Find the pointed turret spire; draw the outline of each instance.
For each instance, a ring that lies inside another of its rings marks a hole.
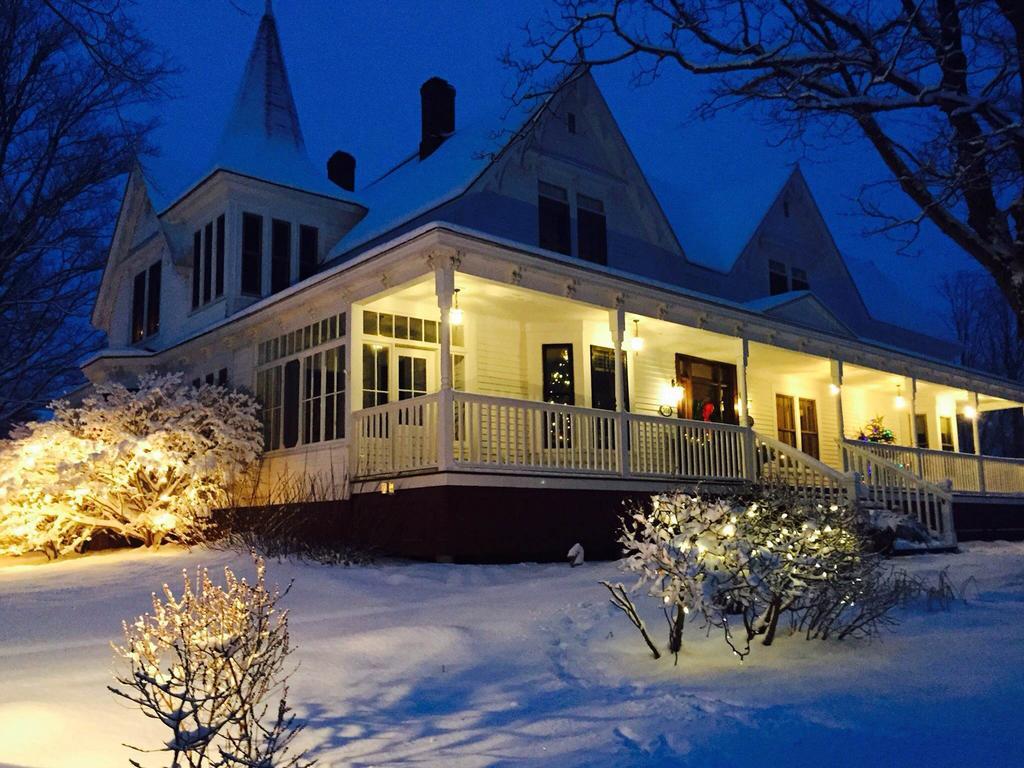
[[[222,143],[243,138],[263,138],[292,144],[296,149],[304,150],[304,142],[294,101],[288,79],[271,0],[266,0],[265,12],[261,20],[253,46],[250,52],[241,84],[236,96],[225,130]]]

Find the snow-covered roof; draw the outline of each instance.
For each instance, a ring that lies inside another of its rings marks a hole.
[[[721,148],[703,147],[698,151],[690,153],[685,167],[678,168],[671,178],[666,178],[664,168],[647,174],[649,182],[682,246],[688,261],[725,273],[729,271],[796,167],[785,162],[761,163],[751,169],[741,148],[731,147],[728,152]]]
[[[499,115],[480,119],[459,128],[431,154],[421,161],[418,151],[414,151],[388,172],[359,191],[359,202],[369,209],[367,215],[330,250],[328,260],[335,259],[371,241],[461,195],[514,139],[531,117],[541,108],[512,108],[503,104]]]

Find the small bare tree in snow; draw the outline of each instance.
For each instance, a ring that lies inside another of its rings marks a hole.
[[[119,383],[100,384],[78,407],[63,401],[53,404],[54,419],[21,427],[10,440],[0,443],[0,553],[16,554],[41,550],[54,557],[78,549],[100,530],[153,546],[168,537],[187,542],[202,538],[212,510],[227,503],[232,482],[257,460],[262,448],[261,429],[256,415],[257,403],[246,394],[210,384],[195,388],[184,383],[180,374],[146,374],[133,390]]]
[[[114,694],[138,705],[145,715],[165,725],[171,734],[164,746],[155,748],[130,747],[139,752],[170,756],[170,768],[302,768],[313,764],[303,753],[288,755],[289,744],[300,729],[286,702],[288,690],[285,663],[291,651],[287,614],[278,604],[284,593],[266,587],[264,561],[254,556],[257,579],[252,585],[225,567],[225,587],[214,585],[206,568],[199,569],[194,581],[184,574],[184,588],[179,597],[165,584],[162,598],[154,594],[152,612],[123,625],[124,643],[114,646],[117,656],[127,664],[129,670],[116,678],[119,685],[108,687]],[[130,764],[141,768],[143,764],[133,759]]]
[[[813,123],[830,134],[849,129],[861,135],[886,165],[893,181],[918,208],[914,218],[898,217],[864,192],[861,200],[867,212],[882,217],[887,226],[916,225],[927,219],[990,272],[1019,321],[1024,324],[1024,4],[1017,0],[896,0],[887,3],[829,0],[554,0],[555,10],[528,29],[527,54],[522,58],[505,55],[520,76],[518,99],[544,95],[582,64],[599,66],[632,61],[640,83],[668,69],[714,77],[715,87],[700,111],[708,115],[723,107],[752,101],[766,106],[771,117],[797,138]]]

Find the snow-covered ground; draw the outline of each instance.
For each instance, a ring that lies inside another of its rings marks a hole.
[[[947,612],[929,612],[923,604],[900,615],[901,623],[878,644],[810,643],[789,636],[739,665],[719,640],[701,641],[692,633],[678,665],[651,659],[626,619],[609,605],[598,580],[619,578],[615,564],[486,566],[386,563],[350,568],[284,563],[269,564],[270,580],[295,585],[287,600],[300,668],[292,682],[292,702],[309,724],[302,738],[324,765],[400,765],[491,766],[529,761],[556,766],[905,766],[1024,765],[1024,544],[968,544],[960,555],[928,555],[900,561],[916,573],[948,567],[955,585],[967,584],[968,601]],[[109,642],[119,637],[120,620],[147,610],[150,592],[166,581],[178,584],[182,567],[232,564],[250,573],[248,559],[226,552],[170,550],[106,554],[46,565],[0,564],[0,766],[126,766],[129,753],[120,742],[155,743],[162,730],[105,691],[114,664]],[[649,622],[663,640],[663,621],[652,611]]]

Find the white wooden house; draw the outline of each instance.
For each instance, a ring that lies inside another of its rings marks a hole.
[[[191,379],[249,388],[262,400],[266,447],[263,472],[268,495],[283,477],[319,477],[340,502],[394,522],[389,535],[413,532],[408,552],[463,555],[518,547],[527,525],[562,549],[613,519],[624,497],[672,485],[701,483],[722,486],[769,476],[824,499],[844,496],[917,513],[947,545],[953,543],[952,498],[1005,498],[1024,492],[1024,462],[981,456],[976,420],[990,410],[1022,407],[1022,386],[961,367],[951,343],[872,318],[798,167],[777,178],[696,177],[688,168],[657,170],[668,182],[648,183],[591,76],[584,71],[538,110],[489,124],[462,126],[455,115],[455,90],[437,77],[423,84],[423,133],[389,174],[357,188],[353,156],[339,151],[322,167],[307,157],[273,15],[263,16],[224,135],[202,174],[170,173],[144,162],[131,173],[92,320],[108,336],[108,347],[83,365],[89,379],[132,378],[145,369],[182,370]],[[896,434],[896,445],[882,446],[854,439],[876,415]]]

